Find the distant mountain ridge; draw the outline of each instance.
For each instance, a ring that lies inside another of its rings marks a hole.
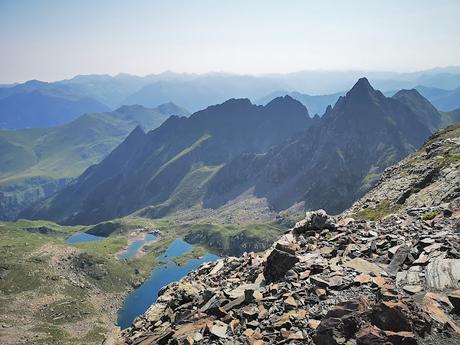
[[[451,90],[447,90],[436,88],[431,88],[424,86],[419,85],[415,87],[425,98],[429,99],[432,104],[440,111],[451,111],[460,108],[460,87]]]
[[[90,112],[99,112],[108,111],[109,108],[97,101],[90,98],[70,99],[47,94],[37,91],[13,94],[1,99],[0,100],[0,128],[7,129],[34,128],[43,128],[56,126],[69,122],[83,113]]]
[[[88,99],[98,102],[109,109],[115,109],[124,104],[138,104],[153,108],[165,102],[174,102],[194,112],[209,105],[220,103],[231,98],[248,98],[257,103],[266,104],[270,99],[265,95],[280,96],[288,94],[304,103],[312,115],[316,113],[322,115],[327,104],[334,105],[337,93],[341,93],[350,88],[361,75],[366,74],[375,87],[385,92],[395,90],[416,88],[441,111],[449,111],[459,108],[458,91],[460,84],[460,68],[454,66],[409,73],[348,71],[303,71],[284,74],[270,74],[254,76],[223,73],[214,73],[194,74],[167,72],[142,77],[128,74],[108,75],[78,75],[73,78],[49,83],[33,80],[23,83],[11,85],[3,85],[0,89],[0,99],[10,96],[37,91],[43,95],[52,96],[69,101]],[[444,96],[432,91],[433,88],[444,89]],[[104,111],[100,109],[88,109],[84,111]],[[325,95],[311,97],[307,95]],[[282,92],[276,90],[287,90]]]

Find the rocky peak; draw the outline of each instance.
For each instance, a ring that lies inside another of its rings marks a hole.
[[[249,99],[245,98],[232,98],[222,103],[221,106],[225,108],[225,107],[232,108],[244,108],[248,107],[253,106],[253,105]]]
[[[269,102],[265,107],[265,110],[281,113],[292,112],[303,114],[309,118],[309,114],[307,108],[300,102],[287,95],[278,97]]]
[[[372,87],[367,78],[364,77],[359,79],[358,80],[351,89],[347,92],[346,97],[356,97],[361,98],[366,96],[367,95],[372,94],[377,91]]]
[[[137,140],[146,136],[146,134],[142,128],[142,127],[138,125],[133,129],[125,140],[125,143],[128,143]]]

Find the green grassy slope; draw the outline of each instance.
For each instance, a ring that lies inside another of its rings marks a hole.
[[[158,127],[170,115],[157,109],[150,109],[137,106],[125,106],[113,112],[107,113],[94,113],[84,114],[68,124],[56,127],[43,129],[0,130],[0,219],[13,219],[19,211],[41,198],[48,196],[67,183],[69,179],[80,175],[85,169],[101,160],[129,134],[137,125],[147,130]]]

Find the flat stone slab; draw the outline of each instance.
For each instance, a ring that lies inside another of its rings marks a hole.
[[[435,289],[440,290],[448,288],[460,288],[460,259],[435,259],[427,265],[426,270],[426,281],[428,286]]]
[[[380,274],[383,270],[381,267],[376,264],[373,263],[361,258],[355,258],[343,264],[346,267],[351,268],[355,270],[360,273],[364,273],[367,274],[371,273]]]

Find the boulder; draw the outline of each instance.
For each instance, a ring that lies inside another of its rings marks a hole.
[[[306,215],[304,219],[296,224],[294,228],[294,232],[299,233],[310,231],[320,231],[326,229],[333,230],[337,228],[334,218],[328,215],[324,210],[320,209],[320,210],[306,212]]]
[[[299,260],[296,256],[280,249],[274,248],[266,260],[264,271],[264,275],[267,281],[276,281],[284,277],[285,275]]]
[[[410,248],[406,245],[402,245],[396,250],[392,259],[387,269],[388,273],[392,274],[396,274],[404,263],[408,256],[410,252]]]

